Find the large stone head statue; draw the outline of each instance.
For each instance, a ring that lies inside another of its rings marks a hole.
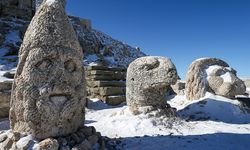
[[[83,55],[82,50],[79,44],[74,31],[65,12],[63,5],[60,0],[46,0],[36,13],[25,35],[24,40],[19,53],[19,62],[13,88],[13,94],[11,98],[10,118],[12,131],[31,134],[40,139],[51,137],[62,136],[76,131],[79,126],[83,124],[85,115],[84,109],[86,92],[84,72],[82,65],[82,61]]]
[[[243,81],[238,78],[234,69],[230,68],[228,64],[222,60],[214,58],[203,58],[193,62],[190,66],[187,75],[186,91],[186,95],[187,99],[192,100],[199,99],[203,97],[204,97],[206,92],[210,92],[214,94],[219,95],[230,98],[235,97],[235,95],[237,95],[244,94],[246,90],[246,87]]]
[[[148,106],[152,106],[158,108],[164,108],[167,104],[165,100],[165,96],[169,85],[176,83],[178,77],[175,65],[171,61],[170,59],[163,57],[155,57],[150,56],[146,57],[142,57],[137,59],[130,64],[127,71],[127,79],[126,85],[127,83],[126,94],[127,104],[132,112],[136,112],[141,107]]]

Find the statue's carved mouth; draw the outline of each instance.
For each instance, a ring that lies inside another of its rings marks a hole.
[[[50,100],[54,105],[59,107],[63,107],[66,102],[70,99],[70,95],[64,94],[54,94],[50,95]]]

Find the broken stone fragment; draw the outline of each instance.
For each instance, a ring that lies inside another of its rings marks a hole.
[[[40,142],[39,145],[41,150],[58,150],[59,146],[59,144],[57,140],[52,138],[47,138],[49,139],[46,139]]]

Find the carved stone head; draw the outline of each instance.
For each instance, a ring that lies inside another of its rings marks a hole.
[[[189,100],[199,99],[203,97],[204,97],[206,92],[210,92],[214,94],[219,95],[230,98],[235,97],[235,95],[237,95],[244,94],[246,90],[246,86],[245,86],[244,82],[237,77],[236,72],[233,68],[230,68],[228,64],[222,60],[214,58],[204,58],[193,62],[189,68],[187,78],[186,91],[186,95]]]
[[[126,97],[128,105],[132,111],[136,110],[140,107],[147,106],[151,106],[159,108],[164,108],[167,104],[164,98],[167,92],[168,86],[176,83],[178,77],[175,65],[171,61],[170,59],[163,57],[158,57],[149,56],[143,57],[137,59],[130,64],[127,71],[127,80]]]
[[[20,60],[18,66],[13,87],[13,92],[11,100],[10,118],[12,131],[31,134],[40,139],[51,137],[63,136],[76,131],[84,122],[85,112],[84,112],[86,100],[86,92],[84,72],[82,65],[82,61],[83,55],[82,50],[79,44],[74,31],[68,20],[67,15],[60,1],[55,1],[52,3],[44,3],[38,11],[32,21],[25,35],[24,41],[21,47],[19,55]]]

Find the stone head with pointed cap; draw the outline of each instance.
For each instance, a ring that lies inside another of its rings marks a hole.
[[[44,2],[36,13],[25,35],[24,40],[19,53],[19,62],[13,86],[13,91],[11,99],[10,119],[11,123],[11,129],[15,132],[30,134],[39,139],[44,139],[50,137],[54,137],[63,136],[75,132],[84,123],[85,115],[84,111],[86,100],[86,90],[84,72],[82,65],[83,53],[72,26],[69,22],[64,6],[64,0],[48,0]]]

